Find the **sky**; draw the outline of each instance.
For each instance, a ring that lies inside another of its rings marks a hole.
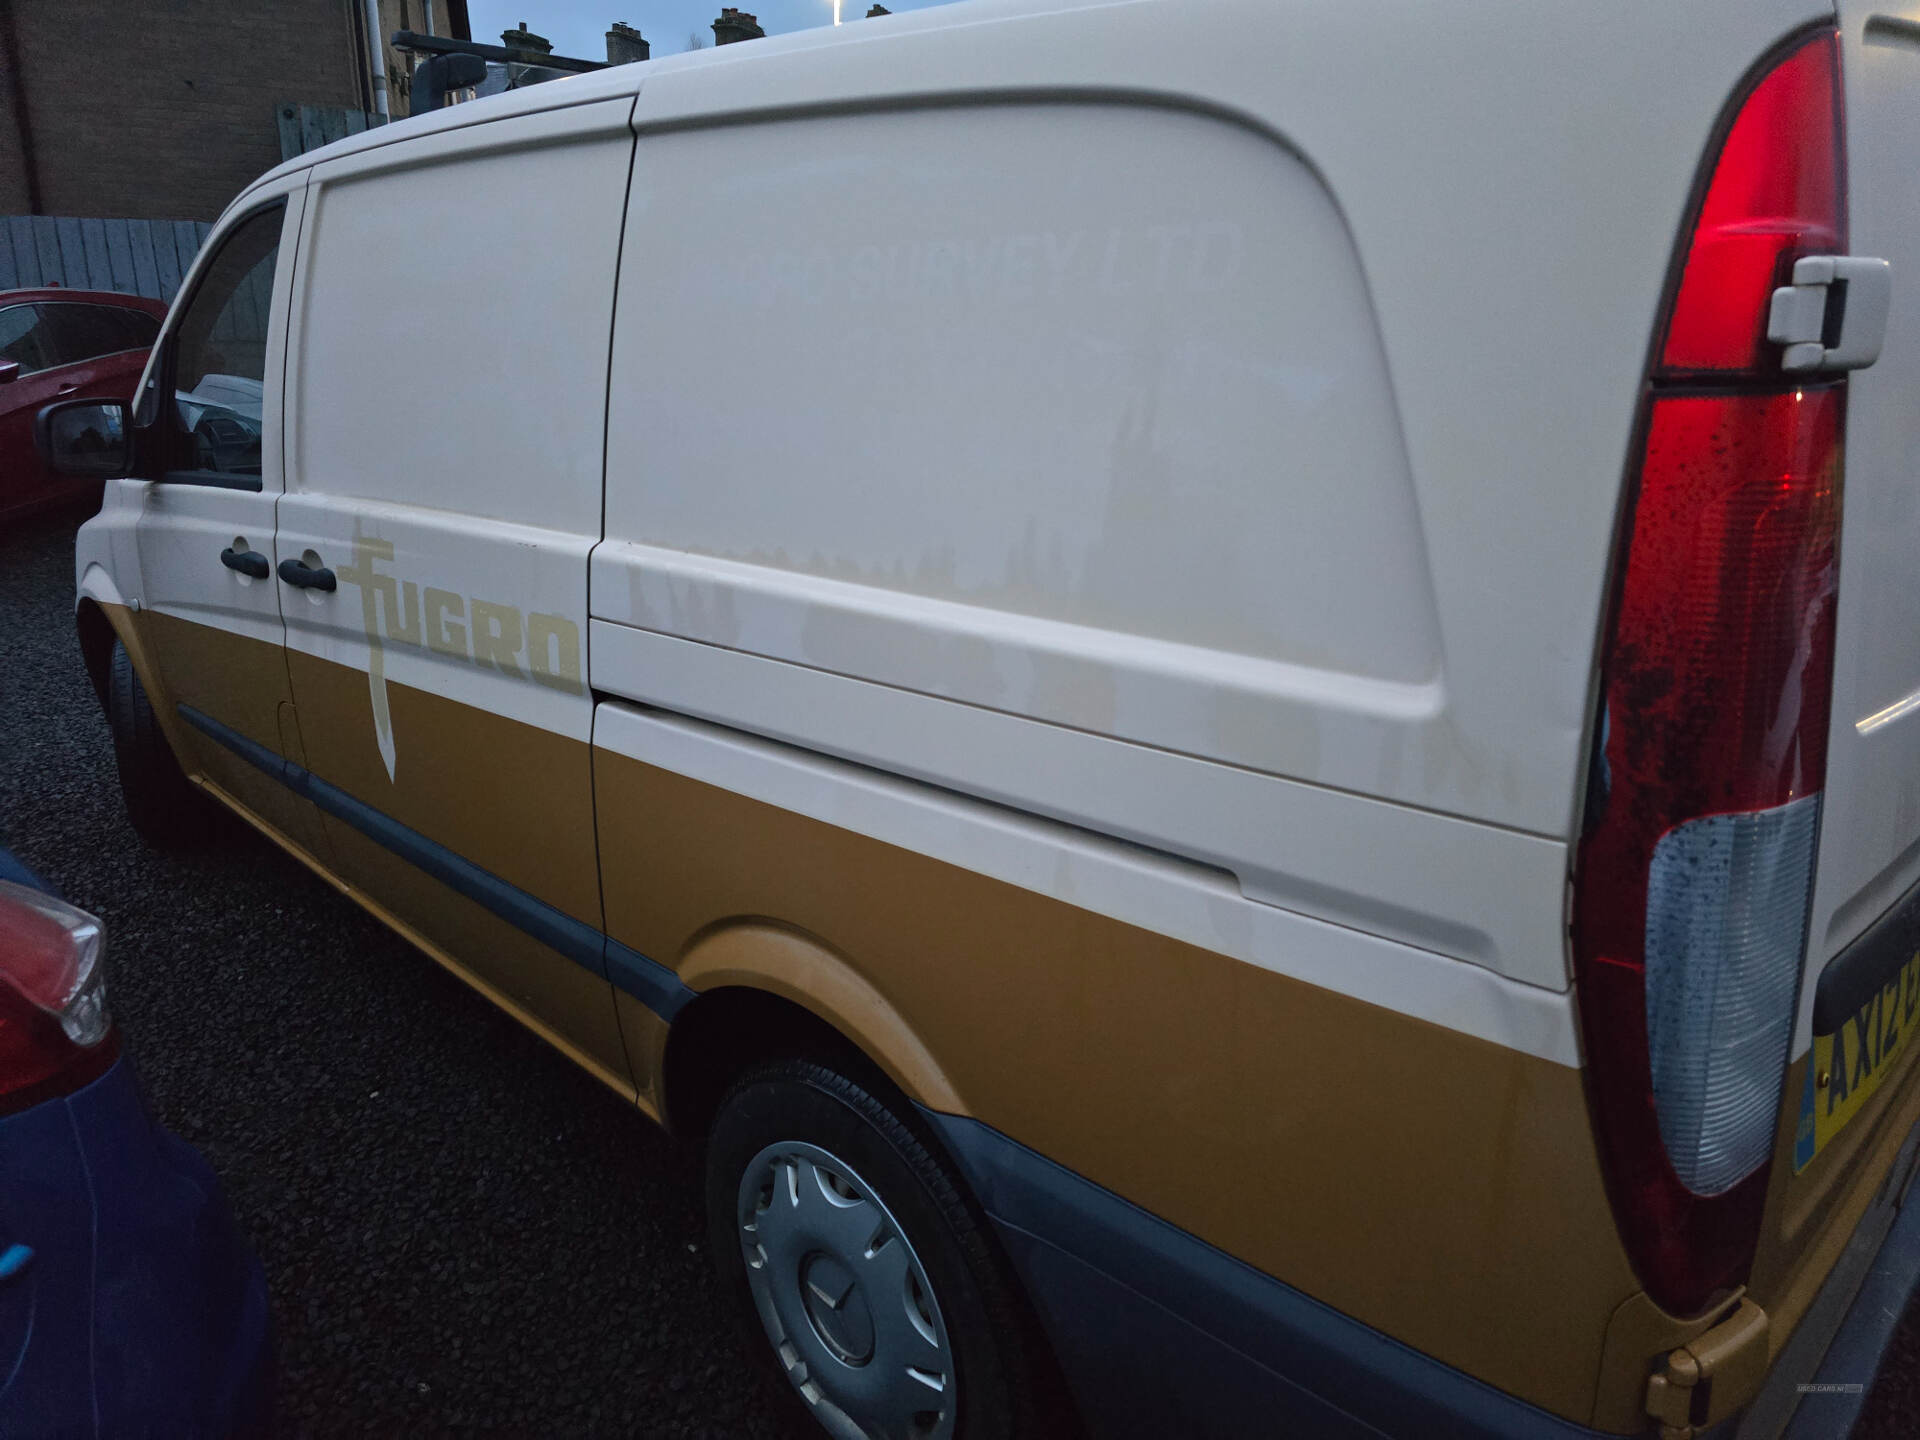
[[[500,32],[524,21],[530,30],[551,40],[556,53],[587,59],[605,59],[605,33],[613,21],[622,21],[639,29],[656,57],[688,50],[690,32],[698,32],[706,44],[712,44],[711,24],[723,7],[722,0],[469,0],[469,15],[474,40],[498,44]],[[833,23],[833,0],[729,0],[733,7],[756,14],[767,35],[781,34]],[[854,23],[865,14],[873,0],[842,0],[843,22]],[[946,0],[879,0],[895,13],[924,8]]]

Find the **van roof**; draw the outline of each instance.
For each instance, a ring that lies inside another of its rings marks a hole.
[[[680,53],[545,82],[372,128],[283,161],[248,186],[233,204],[241,204],[260,186],[326,161],[467,126],[635,95],[651,76],[764,61],[778,56],[827,46],[854,45],[917,31],[951,29],[1011,16],[1090,8],[1110,4],[1114,0],[956,0],[950,4],[868,19],[841,26],[822,26],[738,44]]]

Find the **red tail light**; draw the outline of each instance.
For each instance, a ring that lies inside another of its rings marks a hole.
[[[1765,74],[1735,116],[1714,167],[1712,181],[1692,233],[1678,296],[1667,328],[1660,361],[1663,372],[1753,372],[1770,368],[1777,357],[1763,342],[1771,290],[1787,281],[1791,258],[1842,251],[1842,168],[1837,119],[1837,47],[1831,35],[1802,44]]]
[[[105,941],[98,919],[29,887],[0,881],[0,1113],[14,1112],[56,1095],[72,1092],[104,1072],[116,1054],[106,1009],[100,963]]]
[[[1602,705],[1574,890],[1573,937],[1591,1102],[1618,1225],[1648,1293],[1671,1312],[1690,1314],[1744,1279],[1757,1239],[1802,961],[1831,689],[1845,384],[1787,385],[1766,334],[1769,297],[1802,255],[1842,250],[1837,44],[1830,30],[1806,39],[1764,73],[1736,112],[1703,200],[1646,400],[1643,450],[1602,673]]]

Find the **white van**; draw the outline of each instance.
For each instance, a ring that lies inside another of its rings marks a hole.
[[[114,729],[131,816],[155,844],[190,833],[203,795],[227,805],[653,1117],[704,1141],[715,1256],[780,1392],[836,1436],[1623,1434],[1845,1427],[1920,1267],[1913,1032],[1920,1018],[1920,13],[1913,0],[1629,0],[1602,6],[1280,0],[980,0],[602,72],[427,115],[299,156],[250,187],[213,231],[167,322],[135,407],[71,402],[41,415],[42,443],[70,471],[117,476],[78,542],[79,638]]]

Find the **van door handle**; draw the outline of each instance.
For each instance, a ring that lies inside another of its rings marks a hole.
[[[261,553],[249,550],[237,551],[229,545],[220,554],[221,563],[228,568],[257,579],[268,578],[271,568],[268,558]]]
[[[290,557],[281,561],[278,568],[279,577],[284,582],[299,588],[333,592],[338,588],[334,570],[324,567],[310,568],[297,559]]]

